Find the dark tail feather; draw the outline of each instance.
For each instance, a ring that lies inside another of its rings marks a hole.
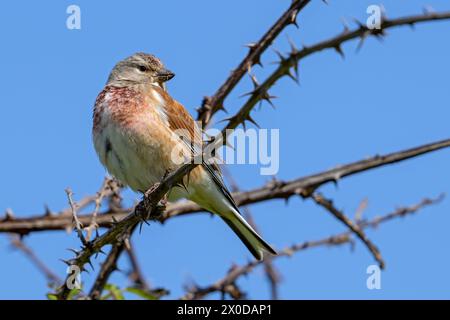
[[[253,229],[243,218],[240,214],[235,214],[231,219],[226,217],[220,216],[225,221],[241,240],[257,260],[262,260],[264,251],[276,255],[276,251],[259,236]]]

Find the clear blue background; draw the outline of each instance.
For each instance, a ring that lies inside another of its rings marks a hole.
[[[77,199],[97,191],[105,174],[91,144],[91,124],[92,106],[112,67],[117,61],[137,51],[155,53],[178,75],[169,84],[170,93],[194,114],[203,96],[212,94],[247,52],[244,44],[257,40],[288,6],[290,1],[249,0],[243,1],[78,1],[82,14],[82,30],[66,29],[66,7],[74,2],[9,1],[2,4],[0,27],[2,47],[0,54],[1,125],[0,208],[12,208],[17,217],[43,213],[44,203],[56,211],[67,206],[64,188],[71,186]],[[346,43],[344,61],[333,50],[317,54],[300,62],[301,87],[287,79],[281,80],[271,92],[278,97],[275,111],[266,104],[253,115],[263,128],[280,128],[281,146],[279,179],[291,179],[379,153],[386,153],[449,137],[450,22],[446,21],[390,30],[383,44],[370,38],[359,53],[355,53],[356,42]],[[394,221],[368,233],[381,250],[388,267],[382,274],[382,290],[366,289],[366,269],[374,260],[360,242],[352,252],[349,247],[311,249],[288,258],[275,261],[283,277],[280,292],[281,298],[450,298],[450,256],[449,249],[450,202],[447,198],[442,204],[425,209],[417,216]],[[220,220],[203,214],[170,220],[165,226],[154,224],[133,237],[142,267],[151,284],[169,289],[173,298],[180,296],[186,283],[208,284],[222,277],[232,263],[244,263],[251,257],[245,248]],[[320,189],[351,217],[363,198],[370,199],[365,218],[387,213],[399,206],[416,203],[423,197],[450,191],[449,149],[343,180],[337,188],[330,185]],[[283,201],[266,202],[251,207],[262,234],[277,248],[306,240],[318,239],[346,229],[341,224],[309,200],[291,199],[287,207]],[[367,19],[366,7],[374,1],[334,1],[328,6],[316,0],[301,13],[299,19],[300,31],[290,25],[272,47],[287,51],[287,35],[297,43],[311,44],[342,31],[341,17]],[[45,298],[46,281],[20,252],[12,250],[7,236],[0,235],[0,298]],[[71,257],[65,248],[78,246],[76,235],[63,232],[34,233],[24,240],[62,278],[66,267],[57,259]],[[420,13],[424,4],[430,4],[437,10],[450,10],[450,2],[435,0],[384,0],[389,17]],[[229,167],[244,189],[260,186],[271,178],[259,175],[259,166],[234,165]],[[249,298],[269,298],[269,292],[263,271],[259,269],[238,282],[249,292]],[[245,100],[237,97],[249,90],[251,84],[246,78],[225,103],[230,113],[236,111]],[[254,68],[260,80],[272,69],[276,56],[270,49],[263,57],[264,69]],[[116,272],[111,280],[121,286],[127,285],[126,277]],[[137,199],[137,194],[126,192],[127,204]],[[89,286],[92,275],[83,275],[83,281]],[[120,268],[128,270],[127,260],[121,259]],[[215,120],[226,117],[221,112]]]

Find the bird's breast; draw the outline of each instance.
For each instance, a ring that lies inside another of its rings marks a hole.
[[[112,175],[135,190],[144,192],[155,183],[161,180],[166,172],[174,169],[175,165],[172,160],[172,153],[180,142],[173,135],[165,122],[162,98],[151,93],[133,92],[124,88],[106,88],[106,93],[102,92],[97,100],[94,113],[94,123],[93,136],[95,148],[102,163]]]

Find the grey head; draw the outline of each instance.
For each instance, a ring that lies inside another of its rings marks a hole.
[[[117,63],[110,74],[107,83],[108,85],[123,86],[143,84],[152,84],[159,85],[161,88],[166,89],[164,83],[174,77],[174,73],[165,68],[162,62],[158,58],[153,55],[144,53],[137,53]]]

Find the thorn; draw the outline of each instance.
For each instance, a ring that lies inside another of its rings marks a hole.
[[[218,121],[217,124],[225,122],[229,122],[230,121],[235,117],[231,116],[233,117],[228,117]],[[246,95],[253,94],[251,93],[247,94],[240,96],[242,97]]]
[[[262,68],[264,67],[261,61],[261,57],[259,54],[258,56],[254,58],[253,65],[258,65]]]
[[[360,40],[357,46],[356,51],[357,52],[359,52],[361,49],[363,45],[366,38],[368,37],[369,33],[370,32],[364,32],[362,36],[361,35]]]
[[[64,263],[68,266],[71,266],[72,265],[72,261],[70,260],[59,259],[60,261]]]
[[[224,104],[220,104],[218,107],[218,110],[222,110],[223,112],[228,113],[228,112],[223,105]]]
[[[245,120],[247,120],[248,121],[255,125],[257,128],[261,128],[260,127],[252,117],[248,114]],[[245,124],[245,121],[244,122],[243,124]]]
[[[328,0],[322,0],[326,5],[330,5],[329,4]]]
[[[252,42],[250,43],[243,45],[251,50],[255,50],[253,49],[255,48],[257,44],[254,42]]]
[[[273,49],[274,51],[278,56],[280,60],[279,62],[280,64],[287,60],[279,50],[275,49]]]
[[[238,97],[241,98],[247,96],[253,95],[254,94],[256,90],[254,90],[249,92],[248,92],[241,95]],[[228,121],[232,118],[228,118],[221,120],[218,122],[216,123],[220,123],[226,121]]]
[[[112,224],[114,225],[118,223],[118,222],[114,215],[112,215]]]
[[[298,68],[296,68],[294,67],[295,76],[293,73],[292,75],[291,69],[287,69],[286,73],[285,74],[294,81],[298,84],[299,84],[298,75]]]
[[[89,274],[89,271],[83,266],[79,269],[83,272],[85,272]]]
[[[102,248],[100,248],[99,250],[98,248],[98,253],[105,255],[107,254],[102,250]]]
[[[251,80],[253,84],[255,90],[259,85],[259,81],[258,83],[256,76],[254,75],[249,74]]]
[[[5,213],[5,217],[3,221],[9,221],[14,220],[14,215],[12,209],[8,208],[9,209],[6,209]]]
[[[92,263],[89,257],[89,260],[87,262],[90,266],[93,271],[95,271]]]
[[[352,18],[353,22],[358,25],[359,28],[362,29],[367,29],[367,27],[360,21],[356,18]]]
[[[337,44],[334,48],[337,52],[342,58],[343,59],[345,59],[345,55],[340,44]]]
[[[432,6],[428,5],[423,7],[423,13],[426,15],[432,15],[436,13],[436,11]]]
[[[339,187],[339,177],[334,177],[332,181],[332,182],[336,189],[340,188]]]
[[[77,256],[78,256],[80,252],[80,251],[70,248],[65,249],[72,252]]]
[[[53,212],[52,212],[47,204],[44,205],[45,212],[44,216],[48,217],[53,216]]]
[[[343,33],[344,34],[348,33],[350,29],[348,22],[343,16],[341,19],[341,20],[344,28]]]
[[[298,9],[294,11],[293,11],[290,17],[290,24],[292,24],[296,26],[296,28],[300,28],[299,27],[296,20],[297,18],[297,16],[299,11]]]
[[[377,30],[378,32],[373,34],[376,38],[378,41],[383,42],[384,40],[384,38],[387,34],[385,30],[383,29],[379,29],[381,30]]]
[[[274,109],[275,109],[275,105],[273,103],[271,99],[273,99],[277,98],[277,97],[269,95],[268,92],[266,92],[263,97],[263,100],[267,101],[272,107]],[[290,73],[289,71],[289,75],[293,76]],[[295,78],[294,79],[295,81]]]
[[[293,66],[294,71],[295,75],[295,77],[297,84],[300,84],[299,75],[299,65],[298,60]]]
[[[296,55],[298,53],[298,49],[295,44],[289,36],[287,36],[288,41],[291,49],[291,55]]]

